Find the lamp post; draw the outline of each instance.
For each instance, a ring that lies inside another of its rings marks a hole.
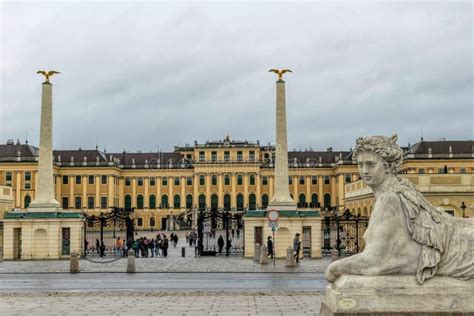
[[[464,201],[463,201],[460,206],[460,208],[462,212],[462,218],[465,218],[465,212],[466,206]]]

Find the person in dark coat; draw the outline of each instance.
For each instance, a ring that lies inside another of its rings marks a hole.
[[[222,252],[224,245],[224,240],[221,234],[218,239],[218,249],[219,253],[223,253]]]
[[[267,242],[267,246],[268,254],[271,258],[272,259],[274,258],[274,254],[273,245],[272,237],[270,236],[268,236]]]
[[[165,234],[162,241],[162,247],[163,257],[167,258],[167,253],[169,245],[169,243],[168,239]]]

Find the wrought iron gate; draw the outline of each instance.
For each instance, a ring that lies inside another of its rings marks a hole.
[[[84,257],[102,257],[114,258],[126,256],[126,249],[130,249],[133,242],[134,232],[133,220],[131,219],[130,214],[133,213],[133,209],[114,208],[108,213],[102,213],[98,216],[93,215],[89,216],[86,216],[84,231]],[[123,241],[123,248],[119,250],[116,246],[118,238]]]
[[[365,244],[363,237],[369,223],[369,218],[351,214],[348,209],[340,216],[336,213],[331,216],[325,216],[322,228],[322,253],[328,255],[332,249],[336,249],[340,256],[346,256],[361,252],[363,251]]]
[[[227,256],[232,255],[244,255],[244,227],[242,217],[242,212],[232,213],[228,211],[221,211],[217,209],[206,210],[200,209],[198,216],[198,247],[199,255],[206,256],[213,256],[223,254]]]

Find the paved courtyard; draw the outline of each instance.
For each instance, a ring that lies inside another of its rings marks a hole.
[[[281,293],[276,292],[242,293],[226,293],[194,292],[190,293],[176,292],[124,292],[71,292],[9,293],[0,295],[0,310],[2,315],[154,315],[280,315],[318,315],[321,302],[323,298],[322,293],[317,292]]]
[[[160,257],[136,258],[136,271],[139,272],[316,272],[323,273],[330,262],[330,258],[314,259],[302,259],[297,267],[290,268],[285,267],[285,260],[276,260],[274,267],[272,260],[266,265],[262,265],[254,261],[250,258],[245,258],[238,256],[194,257],[194,247],[189,247],[183,237],[178,243],[177,247],[170,246],[169,250],[169,254],[167,258]],[[0,262],[0,273],[33,273],[56,272],[69,272],[69,260],[36,260],[34,261],[6,261]],[[108,262],[109,258],[102,259],[94,257],[92,262],[86,259],[80,259],[80,272],[125,272],[127,264],[127,259],[123,258],[112,262]],[[185,246],[186,252],[186,257],[181,257],[181,247]]]

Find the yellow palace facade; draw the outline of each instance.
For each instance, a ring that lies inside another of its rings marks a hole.
[[[81,210],[90,215],[97,215],[114,207],[135,209],[134,216],[136,229],[164,229],[168,218],[181,216],[190,223],[195,222],[195,210],[202,208],[215,208],[229,210],[249,210],[266,208],[272,195],[274,183],[274,146],[262,145],[258,142],[232,140],[228,136],[223,139],[174,148],[173,152],[135,152],[110,153],[98,150],[57,150],[53,151],[56,198],[65,210]],[[301,210],[310,209],[336,209],[341,211],[347,208],[357,214],[370,213],[370,197],[362,194],[354,194],[350,186],[358,181],[357,167],[352,161],[352,151],[334,151],[330,148],[324,151],[294,151],[288,153],[290,192]],[[451,142],[447,141],[429,142],[428,147],[421,142],[406,148],[406,156],[402,170],[416,178],[429,174],[446,174],[472,178],[473,168],[472,141]],[[34,198],[37,179],[38,148],[30,145],[9,141],[0,146],[0,185],[12,187],[13,209],[26,209]],[[465,202],[468,207],[474,204],[471,183],[471,196],[466,195]],[[437,151],[430,155],[422,153],[432,147]],[[346,191],[350,191],[351,200],[346,199]],[[446,196],[457,192],[441,192]],[[446,151],[441,158],[438,150]],[[458,206],[453,215],[460,213]]]

